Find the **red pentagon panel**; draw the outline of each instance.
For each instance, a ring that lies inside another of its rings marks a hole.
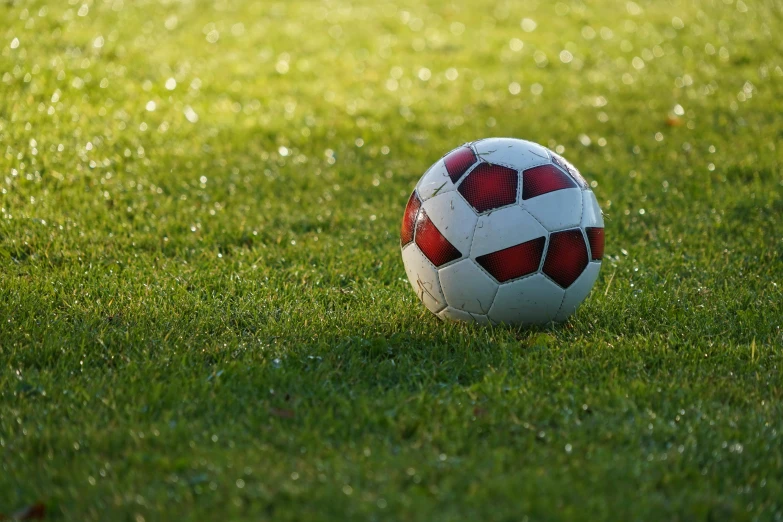
[[[569,287],[581,274],[588,263],[588,253],[584,239],[579,228],[550,234],[550,240],[543,268],[543,272],[563,288]]]
[[[476,257],[476,261],[500,283],[536,272],[540,264],[546,241],[545,237],[541,237],[502,250]]]
[[[482,163],[471,172],[460,185],[458,190],[467,201],[480,213],[515,203],[518,181],[518,175],[517,171],[502,166],[486,163]]]
[[[600,260],[603,258],[604,250],[604,229],[596,227],[587,227],[586,232],[590,246],[592,260]]]
[[[477,159],[472,149],[468,146],[463,146],[451,152],[445,156],[444,161],[447,171],[453,183],[456,183],[472,165],[476,163]]]
[[[438,267],[463,256],[443,235],[437,228],[423,209],[418,215],[415,226],[415,242],[427,258],[437,267]]]
[[[570,174],[583,189],[588,187],[586,180],[582,176],[580,172],[571,164],[561,156],[549,150],[552,161],[562,169]]]
[[[403,217],[401,231],[401,245],[404,246],[412,241],[414,237],[414,230],[416,219],[416,217],[421,206],[421,202],[415,191],[411,195],[407,204]]]
[[[553,165],[548,165],[543,165],[523,171],[523,182],[522,199],[525,200],[551,192],[563,189],[578,187],[572,178],[564,172]]]

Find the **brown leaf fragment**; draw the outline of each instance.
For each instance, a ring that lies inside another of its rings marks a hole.
[[[46,507],[43,503],[39,502],[20,509],[10,515],[5,515],[0,513],[0,521],[10,520],[11,521],[20,521],[41,520],[45,518],[46,512]]]
[[[287,409],[270,408],[270,414],[276,417],[283,418],[294,418],[295,416],[294,411]]]
[[[669,115],[666,119],[666,124],[671,127],[676,127],[684,125],[682,119],[674,115]]]

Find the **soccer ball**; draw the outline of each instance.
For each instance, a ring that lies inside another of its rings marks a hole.
[[[573,314],[592,289],[599,273],[604,249],[604,226],[602,213],[595,196],[577,169],[559,155],[535,143],[511,138],[490,138],[462,145],[439,160],[420,179],[407,204],[402,221],[401,236],[402,257],[409,280],[419,298],[428,309],[442,319],[482,323],[538,324],[564,320]]]

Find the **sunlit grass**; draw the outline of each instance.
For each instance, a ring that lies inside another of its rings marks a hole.
[[[772,520],[783,517],[782,245],[783,7],[777,1],[565,2],[145,2],[6,2],[0,5],[0,460],[0,514],[43,501],[53,519],[402,520]],[[480,328],[442,323],[425,311],[409,287],[399,255],[398,230],[403,208],[414,183],[430,164],[459,143],[487,136],[511,136],[537,141],[562,153],[589,178],[606,214],[607,257],[593,293],[569,324],[538,329]]]

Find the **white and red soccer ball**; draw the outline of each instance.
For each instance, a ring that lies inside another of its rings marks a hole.
[[[507,138],[491,138],[463,145],[440,159],[423,175],[409,199],[403,218],[401,233],[402,257],[409,280],[422,303],[440,318],[482,323],[532,324],[566,320],[589,294],[598,276],[604,249],[604,226],[602,213],[595,196],[577,169],[557,154],[533,142]]]

